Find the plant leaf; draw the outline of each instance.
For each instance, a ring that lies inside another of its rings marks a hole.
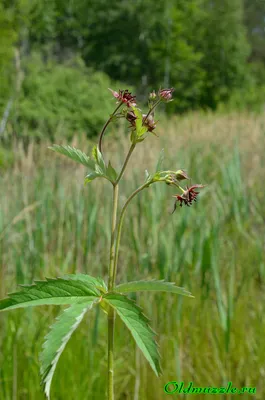
[[[164,157],[164,149],[162,149],[159,156],[156,167],[156,171],[154,172],[159,172],[161,171],[163,167]]]
[[[52,326],[50,331],[45,338],[46,340],[43,346],[43,350],[40,356],[42,382],[46,396],[50,400],[50,389],[53,376],[59,359],[65,347],[74,331],[76,330],[83,318],[86,311],[92,308],[92,307],[98,299],[95,299],[88,302],[75,304],[68,308],[58,317],[56,322]]]
[[[8,294],[8,298],[0,300],[0,311],[1,311],[32,306],[47,305],[51,305],[74,304],[81,301],[83,302],[92,300],[100,296],[100,293],[97,288],[93,285],[81,280],[73,280],[61,278],[53,279],[48,279],[45,281],[35,281],[35,284],[31,285],[21,285],[22,287],[21,291]]]
[[[112,167],[110,160],[107,168],[106,173],[106,174],[108,177],[112,182],[115,182],[117,178],[117,174],[116,170]]]
[[[58,145],[54,144],[53,146],[49,146],[48,148],[56,152],[66,156],[77,162],[82,164],[87,167],[94,169],[95,164],[93,160],[88,156],[80,150],[68,145],[62,146],[64,145]]]
[[[160,281],[155,280],[147,281],[144,280],[140,281],[136,281],[124,283],[116,286],[114,290],[116,292],[124,293],[140,291],[157,291],[168,292],[178,294],[189,297],[193,297],[190,292],[186,290],[183,288],[177,286],[176,287],[174,282],[166,282],[162,280]]]
[[[130,331],[138,346],[140,348],[156,375],[158,375],[161,373],[161,369],[159,361],[160,357],[157,346],[157,344],[154,339],[155,333],[150,327],[148,323],[149,321],[138,306],[133,301],[122,295],[117,293],[110,293],[103,296],[103,300],[116,310],[117,313]]]
[[[92,156],[97,163],[98,163],[97,154],[97,145],[94,145],[92,149]]]
[[[97,178],[98,177],[102,177],[103,175],[104,174],[94,171],[90,173],[85,177],[85,184],[90,182]]]
[[[102,278],[100,277],[98,277],[96,278],[86,274],[79,273],[77,274],[69,274],[64,276],[63,278],[68,279],[75,280],[79,280],[81,281],[89,283],[87,284],[92,284],[96,286],[96,288],[105,292],[107,292],[108,289],[106,284]]]
[[[105,174],[106,172],[106,167],[105,162],[103,158],[102,154],[99,149],[97,145],[97,162],[100,167]]]
[[[148,128],[145,126],[143,126],[143,119],[141,111],[137,108],[133,106],[132,107],[133,111],[137,118],[135,121],[135,125],[136,129],[137,141],[141,141],[143,140],[137,140],[139,139],[148,131]]]

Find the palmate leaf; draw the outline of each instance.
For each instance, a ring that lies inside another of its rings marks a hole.
[[[47,147],[50,149],[56,152],[66,156],[71,159],[77,162],[82,164],[87,167],[91,169],[94,169],[95,163],[92,159],[80,150],[68,145],[62,146],[64,145],[58,145],[54,144],[54,145]]]
[[[44,385],[45,394],[49,400],[50,398],[50,392],[51,382],[59,359],[66,345],[74,331],[76,330],[83,318],[86,312],[99,300],[95,299],[90,301],[75,304],[68,308],[60,315],[48,334],[45,338],[46,340],[43,346],[43,350],[40,356],[42,384]]]
[[[148,281],[142,280],[144,281],[136,281],[124,283],[116,286],[114,290],[117,292],[124,293],[140,291],[157,291],[168,292],[178,294],[185,296],[192,297],[191,293],[183,288],[177,286],[176,287],[174,282],[166,282],[162,280],[161,281],[153,280]]]
[[[154,339],[155,333],[149,326],[149,321],[138,306],[133,301],[122,295],[117,293],[110,293],[103,296],[103,301],[110,305],[117,313],[127,327],[130,331],[138,346],[141,350],[156,375],[158,375],[161,373],[161,369],[159,361],[160,357],[157,344]]]
[[[45,281],[35,281],[35,284],[31,285],[22,285],[21,291],[8,294],[8,298],[0,300],[0,311],[1,311],[32,306],[74,304],[81,301],[84,302],[93,300],[99,297],[100,293],[96,286],[83,280],[72,280],[61,278],[55,279],[48,279]]]

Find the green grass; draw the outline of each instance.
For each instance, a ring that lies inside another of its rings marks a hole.
[[[172,279],[193,293],[194,299],[165,294],[137,294],[137,300],[145,309],[145,314],[151,318],[151,325],[158,334],[164,374],[158,380],[141,355],[135,351],[135,345],[118,319],[116,327],[118,333],[115,339],[115,384],[116,400],[160,400],[168,397],[163,390],[164,385],[171,380],[184,381],[187,385],[192,380],[196,386],[222,386],[231,380],[236,387],[257,386],[257,394],[251,398],[264,399],[264,361],[265,343],[264,339],[265,319],[264,193],[263,189],[265,138],[265,116],[243,115],[192,114],[173,120],[161,127],[159,139],[151,137],[138,146],[137,154],[133,155],[120,190],[121,195],[120,206],[135,187],[143,183],[145,169],[154,170],[160,148],[165,147],[165,169],[186,168],[194,183],[209,183],[201,192],[198,202],[189,208],[177,208],[176,213],[170,216],[176,190],[160,183],[154,185],[135,198],[128,210],[121,242],[117,282],[142,278]],[[2,298],[19,284],[79,271],[107,277],[110,234],[111,186],[107,181],[97,180],[84,187],[82,182],[87,170],[47,150],[47,145],[30,145],[26,153],[20,145],[14,144],[15,165],[0,174],[0,293]],[[0,315],[0,400],[42,400],[44,396],[40,387],[38,356],[48,328],[59,311],[55,306],[13,311]],[[60,360],[52,383],[52,398],[58,400],[104,400],[107,375],[107,359],[106,355],[107,323],[105,315],[95,310],[87,316],[69,343]],[[108,135],[104,147],[107,159],[111,156],[114,165],[120,166],[128,143],[120,131],[120,139],[113,142]],[[92,143],[77,144],[84,151],[92,148]],[[206,395],[196,395],[201,400]],[[226,394],[225,399],[235,398]],[[207,399],[216,398],[207,394]]]

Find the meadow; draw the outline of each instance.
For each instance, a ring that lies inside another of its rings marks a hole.
[[[165,149],[165,169],[186,169],[193,183],[208,184],[192,207],[179,207],[171,216],[176,189],[158,182],[131,201],[125,220],[118,269],[117,283],[145,278],[168,279],[192,292],[195,299],[168,294],[137,294],[138,304],[145,304],[145,311],[152,321],[152,328],[157,332],[162,358],[163,376],[157,378],[139,352],[135,350],[135,343],[117,318],[116,323],[120,331],[115,340],[115,391],[117,400],[160,400],[168,398],[163,389],[166,383],[173,380],[188,382],[193,381],[195,386],[226,386],[229,380],[238,388],[245,386],[256,387],[258,393],[243,398],[265,399],[265,339],[265,294],[265,226],[264,184],[265,164],[265,114],[238,113],[220,114],[197,112],[166,121],[162,116],[158,130],[159,138],[152,136],[138,145],[120,186],[121,206],[133,190],[144,182],[145,170],[154,171],[160,150]],[[79,166],[47,149],[49,142],[29,143],[26,148],[17,140],[13,142],[14,165],[0,172],[0,297],[16,289],[19,284],[79,271],[93,275],[107,277],[110,239],[111,184],[99,179],[84,186],[85,167]],[[44,338],[54,318],[59,312],[59,307],[43,307],[2,313],[0,317],[0,400],[45,400],[40,386],[38,357]],[[106,316],[97,309],[88,314],[70,341],[59,362],[52,384],[52,400],[100,400],[105,398],[107,355],[106,351],[107,331]],[[120,129],[107,135],[103,148],[104,153],[119,170],[129,145],[129,137]],[[78,135],[71,144],[89,153],[94,143]],[[233,395],[223,395],[226,400],[238,397]],[[184,399],[193,399],[192,395],[186,395]],[[207,394],[206,399],[217,398]],[[198,400],[206,395],[197,395]]]

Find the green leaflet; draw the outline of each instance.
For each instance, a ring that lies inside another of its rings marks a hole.
[[[85,184],[90,182],[99,177],[102,177],[103,176],[102,173],[101,173],[94,171],[90,173],[85,177]]]
[[[155,333],[150,327],[148,323],[149,321],[143,313],[141,309],[132,301],[125,296],[117,293],[110,293],[103,296],[103,301],[110,305],[117,313],[127,327],[130,331],[138,346],[141,350],[156,375],[158,375],[161,373],[161,369],[159,361],[160,357],[157,346],[157,344],[154,339]]]
[[[117,174],[116,170],[112,167],[110,160],[109,162],[106,173],[109,179],[113,182],[115,182],[117,178]]]
[[[13,293],[10,293],[6,299],[0,300],[0,311],[1,311],[32,306],[47,305],[53,305],[74,304],[81,301],[83,302],[90,301],[100,296],[100,291],[92,284],[79,280],[72,280],[60,278],[54,279],[48,279],[45,281],[37,281],[32,285],[21,285],[22,287],[21,291]]]
[[[183,288],[175,286],[175,282],[166,282],[162,280],[160,281],[154,280],[148,281],[142,280],[144,281],[136,281],[124,283],[116,286],[114,290],[117,292],[124,293],[140,291],[160,291],[173,293],[178,294],[189,297],[193,297],[190,292],[186,290]]]
[[[137,141],[143,141],[140,139],[148,130],[149,129],[145,126],[143,126],[143,119],[141,111],[136,107],[131,106],[137,118],[135,121],[135,122],[136,131]]]
[[[102,278],[100,277],[98,277],[96,278],[86,274],[78,273],[76,274],[69,274],[64,276],[63,278],[73,280],[79,280],[85,282],[89,283],[87,284],[92,284],[96,286],[96,288],[100,290],[100,291],[107,292],[108,289],[106,284]]]
[[[109,163],[107,168],[106,165],[98,146],[94,146],[92,150],[92,157],[94,158],[95,162],[95,171],[94,171],[87,175],[85,179],[85,183],[88,183],[98,177],[103,177],[107,179],[111,182],[115,181],[117,177],[117,173],[113,167],[112,166],[110,162]]]
[[[93,160],[88,156],[80,150],[68,145],[65,146],[59,145],[54,144],[53,146],[49,146],[48,148],[56,152],[66,156],[71,159],[77,162],[82,164],[87,167],[91,169],[94,169],[95,164]]]
[[[59,359],[65,347],[74,331],[76,330],[83,318],[86,311],[92,308],[95,303],[99,299],[95,299],[88,302],[75,304],[68,308],[58,317],[57,321],[52,326],[50,331],[45,338],[46,340],[43,346],[43,350],[40,356],[42,384],[44,385],[45,394],[49,400],[50,398],[50,389],[53,376]]]

